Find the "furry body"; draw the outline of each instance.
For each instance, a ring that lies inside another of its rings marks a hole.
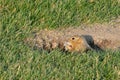
[[[83,52],[89,50],[94,50],[94,41],[92,37],[93,36],[87,35],[82,35],[80,36],[76,35],[74,36],[69,39],[68,40],[68,41],[64,43],[65,50],[71,52],[77,51],[78,52]]]

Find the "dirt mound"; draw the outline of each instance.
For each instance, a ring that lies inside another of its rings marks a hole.
[[[35,48],[42,49],[51,50],[58,47],[59,48],[63,49],[64,42],[69,38],[72,36],[77,35],[91,35],[93,37],[95,44],[96,44],[103,49],[119,49],[120,47],[120,18],[119,18],[115,20],[110,21],[112,22],[102,24],[98,24],[86,25],[82,25],[79,27],[71,27],[62,29],[48,30],[47,29],[41,30],[40,31],[35,33],[34,36],[34,37],[27,38],[25,41],[27,43],[31,46]]]

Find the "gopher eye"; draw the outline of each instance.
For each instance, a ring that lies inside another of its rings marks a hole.
[[[73,36],[72,40],[76,39],[74,38]]]

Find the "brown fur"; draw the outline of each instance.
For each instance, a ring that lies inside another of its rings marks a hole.
[[[82,52],[89,50],[93,50],[92,46],[94,45],[94,41],[92,37],[93,36],[87,35],[82,35],[80,36],[76,35],[74,36],[67,40],[69,41],[65,42],[64,47],[65,45],[65,50],[69,51],[70,52],[75,52],[73,51]]]

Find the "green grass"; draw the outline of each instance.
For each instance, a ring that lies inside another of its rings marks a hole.
[[[2,63],[0,63],[1,65],[0,67],[1,71],[1,75],[0,76],[1,80],[6,80],[10,79],[15,80],[19,79],[22,80],[32,80],[36,79],[45,80],[49,80],[53,79],[58,80],[72,80],[70,79],[79,80],[77,79],[86,80],[108,80],[118,80],[118,73],[120,70],[120,61],[119,56],[120,58],[120,53],[118,52],[110,52],[110,51],[102,53],[90,52],[86,54],[87,53],[80,54],[74,53],[76,54],[66,54],[61,52],[57,50],[52,51],[51,53],[41,52],[42,53],[35,51],[27,51],[26,53],[25,47],[22,53],[13,53],[15,54],[9,53],[3,53],[1,59],[0,59]]]
[[[117,18],[120,14],[120,3],[119,3],[115,0],[94,0],[94,2],[89,2],[89,0],[0,0],[0,80],[15,80],[19,79],[22,80],[31,80],[35,79],[48,80],[70,80],[74,79],[75,80],[79,79],[84,80],[119,80],[118,71],[120,74],[120,51],[114,52],[110,51],[106,51],[102,53],[91,52],[80,54],[65,54],[65,52],[62,52],[58,50],[55,50],[50,53],[48,53],[45,51],[41,51],[33,50],[26,45],[25,45],[23,41],[29,34],[35,30],[39,30],[45,28],[53,28],[51,29],[62,27],[74,26],[78,26],[84,23],[92,23],[101,22],[99,23],[110,21],[113,17]]]

